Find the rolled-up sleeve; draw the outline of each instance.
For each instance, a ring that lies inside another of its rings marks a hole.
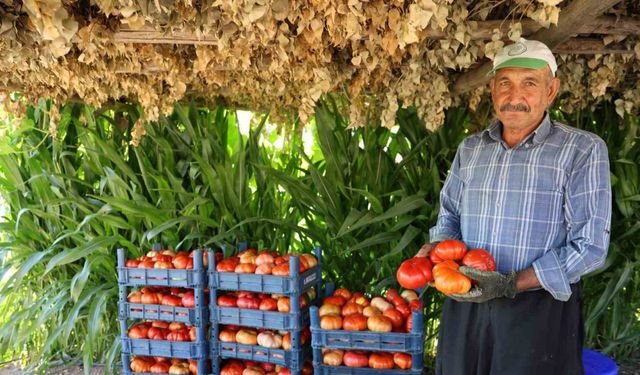
[[[532,263],[534,270],[543,288],[549,292],[556,300],[567,301],[571,295],[570,283],[575,282],[583,275],[602,266],[606,258],[610,236],[611,203],[611,184],[606,143],[597,137],[592,147],[583,154],[574,165],[567,184],[564,198],[565,212],[565,222],[568,229],[566,243],[563,247],[552,249]]]
[[[462,239],[460,227],[460,205],[464,186],[464,182],[460,174],[460,160],[463,143],[458,148],[447,177],[440,193],[440,207],[436,225],[431,228],[429,234],[430,242],[438,242],[447,239]]]

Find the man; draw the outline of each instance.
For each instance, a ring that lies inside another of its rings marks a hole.
[[[547,110],[558,93],[560,83],[556,76],[556,60],[547,46],[537,41],[521,39],[505,48],[494,59],[490,87],[496,119],[486,130],[468,137],[460,144],[440,196],[440,210],[437,223],[430,231],[430,243],[424,246],[416,256],[425,256],[438,241],[451,238],[462,240],[470,248],[484,248],[492,254],[497,264],[497,272],[483,272],[461,266],[461,271],[478,282],[468,294],[447,297],[443,308],[438,344],[437,375],[570,375],[583,373],[582,360],[583,329],[579,277],[602,266],[606,256],[609,240],[611,193],[607,147],[597,135],[550,120]]]

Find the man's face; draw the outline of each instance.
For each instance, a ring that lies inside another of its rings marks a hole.
[[[522,130],[535,127],[540,123],[546,109],[554,99],[558,92],[559,86],[559,80],[551,75],[550,68],[546,67],[541,69],[515,68],[500,68],[490,82],[491,93],[494,107],[499,119],[503,124],[506,130]]]

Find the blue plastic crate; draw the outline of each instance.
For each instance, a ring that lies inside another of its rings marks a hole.
[[[289,266],[292,273],[288,276],[259,275],[255,274],[243,274],[231,272],[220,272],[216,271],[215,259],[212,252],[209,253],[208,283],[210,288],[221,290],[239,291],[243,291],[272,294],[290,295],[294,293],[300,294],[312,287],[320,284],[321,278],[321,252],[320,247],[315,247],[315,255],[318,260],[318,265],[308,270],[301,274],[298,272],[299,268],[299,260],[297,256],[291,256],[289,260]]]
[[[343,366],[329,366],[322,364],[318,365],[314,363],[314,375],[421,375],[424,369],[409,369],[405,370],[399,369],[375,369],[366,367],[364,368],[359,368]]]
[[[271,363],[285,367],[291,370],[301,370],[306,358],[311,358],[310,348],[308,346],[304,348],[296,350],[272,349],[259,346],[246,345],[235,343],[227,343],[217,341],[217,348],[213,348],[210,358],[231,358]]]
[[[118,265],[117,269],[118,273],[118,283],[131,286],[158,286],[181,287],[193,288],[204,286],[205,284],[206,271],[204,269],[200,250],[196,250],[194,254],[194,269],[162,269],[140,268],[131,268],[125,267],[125,253],[124,249],[117,249]]]
[[[618,375],[618,368],[615,362],[610,358],[605,355],[585,348],[583,351],[583,362],[585,373],[585,375]]]
[[[235,325],[247,327],[262,328],[276,330],[297,330],[309,325],[309,308],[302,309],[300,314],[285,313],[274,311],[265,311],[249,309],[243,309],[235,307],[226,307],[212,306],[211,311],[211,323]]]
[[[208,347],[207,342],[185,342],[160,340],[138,339],[125,338],[122,338],[122,352],[130,355],[151,356],[156,356],[172,358],[193,359],[199,359],[206,358],[208,354]]]
[[[413,312],[413,328],[411,333],[393,333],[395,332],[384,333],[365,331],[325,330],[320,328],[320,320],[317,307],[313,306],[310,308],[311,328],[312,337],[311,342],[313,349],[331,348],[348,350],[351,349],[373,351],[398,352],[411,354],[423,352],[424,338],[423,314],[418,311]]]
[[[208,309],[201,307],[189,308],[150,304],[144,304],[124,302],[120,304],[120,319],[127,319],[161,320],[161,321],[186,323],[193,326],[199,326],[208,321]]]

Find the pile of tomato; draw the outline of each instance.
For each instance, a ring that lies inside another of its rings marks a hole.
[[[159,287],[147,286],[137,290],[131,291],[126,300],[131,303],[161,305],[177,307],[194,308],[195,306],[195,298],[193,289],[170,287]],[[205,304],[208,296],[205,292]]]
[[[468,250],[465,244],[458,240],[445,240],[437,244],[430,252],[428,257],[415,257],[404,261],[398,269],[396,275],[398,281],[401,286],[410,289],[422,288],[432,282],[434,287],[446,295],[467,293],[471,289],[472,283],[471,279],[458,270],[461,265],[485,271],[496,271],[496,262],[489,252],[483,249],[474,249]]]
[[[164,373],[180,375],[197,374],[197,361],[193,360],[159,357],[155,357],[135,356],[130,363],[130,367],[133,372],[144,373]]]
[[[291,332],[285,331],[276,331],[259,328],[250,328],[231,325],[221,325],[218,338],[221,342],[232,343],[237,343],[245,345],[254,345],[261,346],[266,348],[275,349],[291,350]],[[305,345],[311,339],[311,332],[308,326],[301,330],[300,337],[301,345]]]
[[[149,321],[135,324],[130,327],[128,333],[128,337],[134,339],[166,340],[171,341],[196,341],[196,332],[194,327],[178,322],[171,322],[159,321]]]
[[[405,353],[371,352],[356,350],[324,349],[322,351],[324,364],[330,366],[365,367],[376,369],[391,369],[395,368],[405,370],[410,369],[412,365],[412,360],[411,355]]]
[[[351,293],[348,289],[340,288],[335,291],[333,295],[325,298],[319,310],[320,322],[320,328],[330,330],[367,331],[382,332],[411,332],[411,312],[422,309],[422,305],[414,291],[406,290],[400,294],[394,289],[389,289],[384,298],[379,296],[369,298],[360,292]]]
[[[262,251],[258,253],[256,249],[248,249],[240,252],[237,256],[232,256],[220,261],[216,260],[216,270],[219,272],[230,272],[269,275],[282,276],[289,276],[289,260],[292,255],[298,256],[299,260],[299,272],[302,273],[318,265],[318,260],[314,255],[306,253],[302,254],[292,254],[280,255],[279,253],[271,251]]]
[[[220,375],[291,375],[291,371],[288,369],[275,364],[258,362],[245,360],[230,359],[225,361],[221,369]],[[306,361],[301,372],[302,375],[313,375],[313,368],[310,362]]]
[[[267,311],[276,311],[286,313],[290,313],[290,298],[282,295],[247,292],[243,291],[236,291],[222,294],[217,297],[217,305],[223,307],[236,307],[240,308]],[[300,309],[304,308],[308,306],[310,301],[315,298],[315,290],[312,288],[300,297]]]
[[[150,250],[147,254],[135,259],[126,260],[125,267],[130,268],[144,268],[167,269],[193,269],[193,261],[194,251],[189,252],[183,251],[176,252],[173,250],[166,249],[162,250]],[[203,265],[205,268],[208,264],[208,259],[206,253],[203,252]],[[215,256],[216,262],[223,258],[222,252],[215,252]]]

